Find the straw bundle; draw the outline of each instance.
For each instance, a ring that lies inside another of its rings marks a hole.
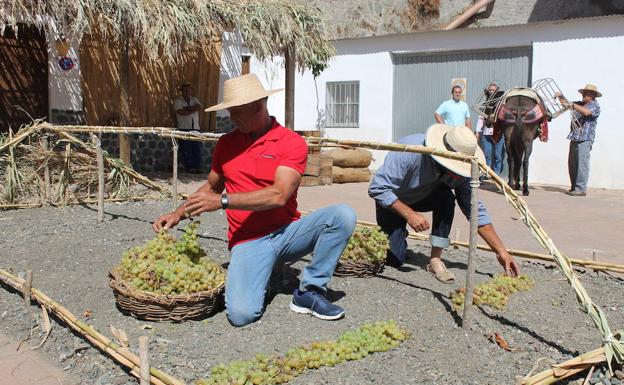
[[[308,67],[315,63],[326,62],[335,51],[330,42],[326,39],[321,10],[306,3],[283,0],[224,0],[202,1],[168,0],[78,0],[74,1],[54,0],[14,0],[0,3],[0,19],[13,24],[21,17],[32,23],[45,27],[43,15],[50,16],[62,29],[65,35],[75,37],[79,40],[91,33],[116,41],[131,41],[143,47],[148,58],[155,61],[165,59],[173,64],[184,50],[211,50],[212,43],[220,38],[222,32],[238,27],[246,44],[258,58],[263,59],[283,54],[288,49],[300,65]]]
[[[20,134],[22,141],[17,141],[13,138],[3,138],[11,145],[3,146],[6,150],[0,153],[0,194],[0,206],[31,204],[38,202],[46,202],[50,204],[65,204],[72,202],[90,200],[96,194],[98,183],[98,170],[94,155],[95,151],[87,144],[63,132],[45,139],[45,145],[40,144],[40,129],[46,125],[37,124],[25,130],[30,136]],[[129,168],[119,160],[106,156],[107,165],[105,183],[106,199],[131,198],[135,199],[150,192],[146,189],[133,188],[137,181],[153,189],[156,185]],[[167,190],[159,186],[162,193],[169,194]],[[50,186],[46,186],[46,172]]]

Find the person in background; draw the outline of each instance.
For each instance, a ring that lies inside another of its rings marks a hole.
[[[442,103],[434,113],[435,122],[442,124],[446,124],[452,126],[465,126],[471,129],[472,127],[472,123],[470,118],[470,114],[468,106],[465,102],[461,100],[462,90],[462,86],[456,85],[452,87],[451,93],[452,98]]]
[[[303,218],[297,208],[297,192],[306,166],[308,149],[305,140],[299,135],[278,123],[267,111],[267,96],[282,90],[265,90],[255,74],[249,74],[227,80],[224,85],[224,101],[205,111],[227,110],[236,129],[220,138],[213,153],[211,170],[207,181],[176,210],[157,219],[152,226],[155,231],[174,227],[187,214],[197,216],[204,212],[225,210],[228,226],[228,244],[231,254],[231,261],[228,267],[225,295],[226,315],[232,326],[244,326],[257,320],[263,315],[265,298],[271,274],[276,264],[297,260],[312,252],[311,260],[303,269],[299,287],[294,291],[290,309],[296,313],[309,314],[324,320],[335,320],[344,316],[344,309],[326,299],[327,285],[332,276],[338,261],[355,228],[356,218],[353,208],[343,203],[318,209]]]
[[[192,96],[192,86],[188,83],[184,83],[180,88],[181,95],[174,99],[174,108],[176,115],[176,129],[183,131],[200,131],[199,118],[199,112],[202,106],[198,98]],[[194,173],[202,173],[201,166],[202,162],[201,151],[201,142],[184,140],[180,140],[179,144],[183,167],[187,172]]]
[[[571,186],[568,194],[572,196],[586,196],[587,190],[587,184],[590,166],[590,155],[595,137],[597,121],[601,111],[596,98],[602,96],[595,85],[591,84],[587,84],[584,88],[577,90],[582,96],[582,101],[569,102],[562,94],[557,92],[555,95],[561,102],[565,106],[570,108],[576,119],[580,124],[579,128],[572,124],[570,131],[567,137],[570,141],[568,160],[568,167]]]
[[[493,140],[494,129],[493,125],[494,115],[498,98],[504,93],[497,84],[491,83],[484,91],[486,99],[484,103],[484,111],[487,117],[479,116],[476,127],[476,132],[477,138],[485,155],[486,163],[496,174],[501,175],[503,168],[503,160],[505,148],[503,139],[499,138],[498,143]]]

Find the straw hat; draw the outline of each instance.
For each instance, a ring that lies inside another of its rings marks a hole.
[[[602,95],[598,90],[596,85],[591,84],[587,84],[584,88],[578,90],[579,93],[583,93],[581,92],[586,91],[594,92],[596,95],[596,97],[601,97]]]
[[[270,90],[265,90],[261,83],[255,74],[250,73],[242,76],[229,79],[224,82],[223,102],[205,109],[207,112],[225,109],[236,106],[244,105],[263,98],[283,90],[283,88]]]
[[[468,128],[464,126],[457,126],[455,127],[443,124],[434,124],[427,129],[425,143],[428,146],[443,150],[457,152],[469,156],[475,156],[479,159],[485,162],[485,157],[483,152],[479,147],[474,133]],[[459,160],[455,160],[433,155],[433,159],[444,167],[453,172],[464,177],[471,177],[471,164]]]

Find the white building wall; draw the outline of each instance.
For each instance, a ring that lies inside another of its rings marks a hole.
[[[59,60],[61,57],[58,52],[55,41],[61,36],[53,21],[49,20],[47,24],[46,32],[46,36],[48,43],[48,55],[49,59],[48,74],[48,78],[49,118],[53,109],[64,110],[79,111],[83,111],[83,97],[81,85],[80,63],[79,56],[79,40],[70,37],[68,39],[72,46],[66,56],[74,60],[75,66],[69,70],[63,70],[59,65]]]
[[[624,16],[613,16],[604,18],[575,20],[496,28],[490,28],[393,35],[377,37],[335,41],[337,55],[331,59],[329,67],[315,80],[318,91],[318,103],[313,78],[309,71],[297,75],[295,99],[295,125],[297,130],[312,130],[319,126],[317,107],[323,117],[325,106],[325,82],[360,80],[360,128],[325,128],[324,136],[333,138],[390,142],[392,137],[392,97],[393,70],[390,53],[448,51],[534,45],[532,72],[532,80],[547,77],[554,78],[566,95],[574,95],[576,89],[591,81],[605,91],[605,97],[600,100],[603,111],[599,121],[597,139],[592,156],[590,187],[624,188],[623,168],[614,173],[614,167],[604,167],[624,163],[624,152],[612,151],[615,144],[620,142],[624,132],[617,130],[618,125],[615,119],[616,106],[624,106],[622,98],[615,90],[623,85],[618,65],[623,59]],[[567,117],[560,117],[551,123],[550,142],[546,144],[535,142],[530,171],[530,182],[567,185],[567,142],[564,138],[567,130]],[[377,152],[371,168],[376,169],[383,161],[383,152]],[[255,66],[253,72],[262,73],[262,66]],[[284,112],[273,109],[272,113],[279,115]],[[273,72],[274,82],[278,79]]]
[[[603,96],[597,99],[601,107],[601,114],[598,120],[595,142],[591,153],[589,183],[589,187],[624,189],[624,153],[621,149],[624,138],[624,131],[618,115],[624,106],[624,95],[621,91],[624,87],[624,79],[621,75],[620,65],[624,60],[624,26],[618,30],[613,31],[618,37],[575,39],[548,42],[535,42],[533,53],[533,75],[535,79],[553,77],[569,100],[581,100],[578,90],[588,83],[597,85]],[[532,155],[529,174],[532,182],[563,185],[568,186],[569,182],[567,167],[567,158],[569,142],[566,138],[569,128],[570,117],[568,113],[550,122],[549,128],[549,142],[545,144],[537,144]]]

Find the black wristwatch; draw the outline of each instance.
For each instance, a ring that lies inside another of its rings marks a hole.
[[[229,199],[226,193],[223,193],[221,197],[221,208],[224,210],[228,207],[229,203]]]

